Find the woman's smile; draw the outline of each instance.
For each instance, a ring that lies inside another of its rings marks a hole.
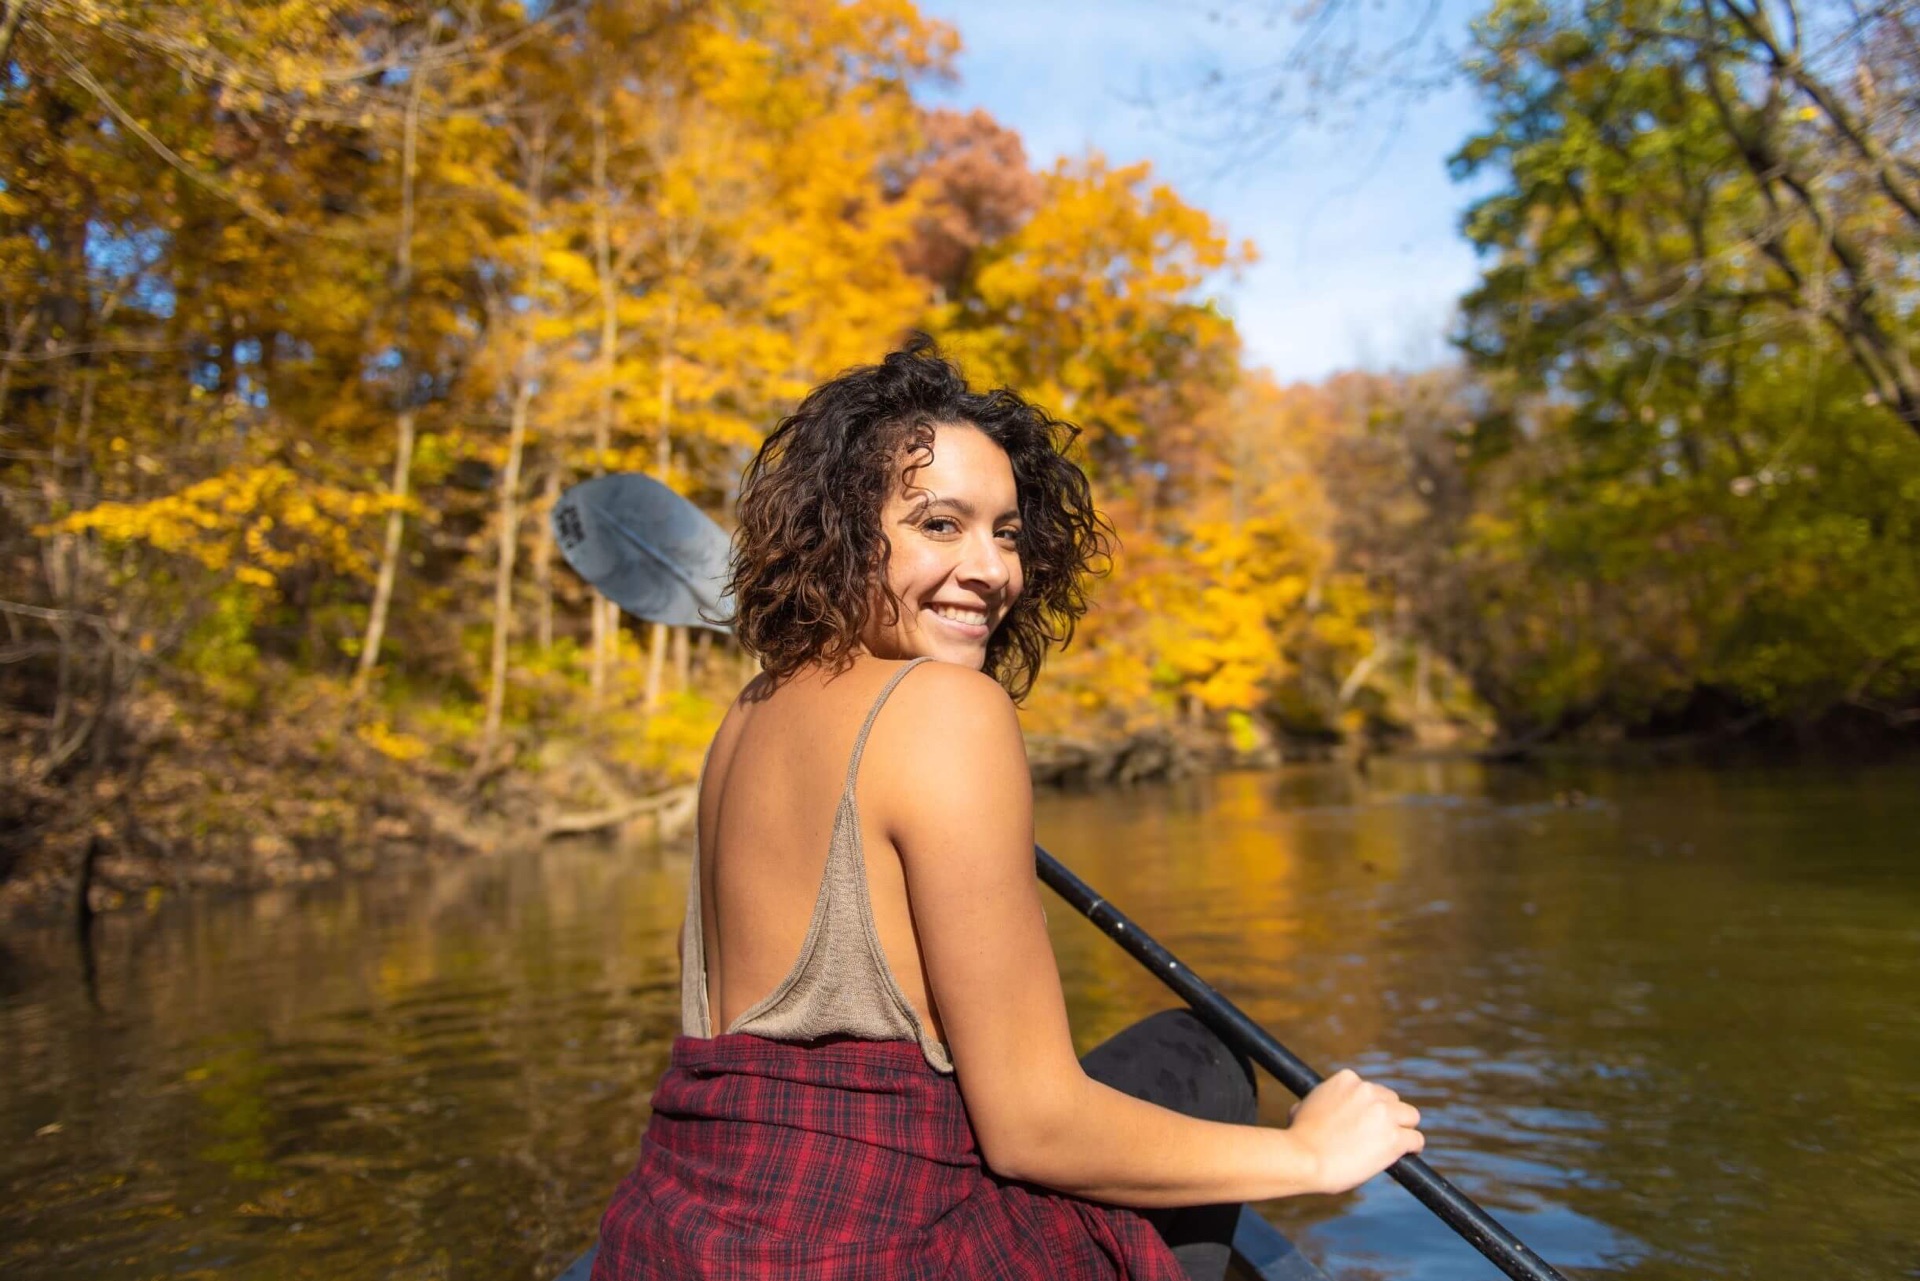
[[[942,605],[932,605],[927,608],[935,617],[960,634],[972,639],[985,639],[990,633],[988,614],[984,609],[971,609]]]
[[[976,609],[947,605],[934,605],[928,607],[938,616],[970,627],[974,626],[985,627],[987,622],[987,612],[983,609]]]

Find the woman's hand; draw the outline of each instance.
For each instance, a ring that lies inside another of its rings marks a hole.
[[[1324,1081],[1291,1109],[1289,1132],[1316,1163],[1315,1190],[1327,1194],[1349,1191],[1379,1173],[1403,1156],[1423,1151],[1426,1140],[1418,1128],[1420,1113],[1389,1088],[1365,1081],[1351,1070],[1342,1070]]]

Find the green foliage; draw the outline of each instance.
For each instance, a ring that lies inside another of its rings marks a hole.
[[[1455,158],[1462,174],[1497,174],[1503,185],[1471,210],[1465,229],[1490,260],[1481,282],[1463,301],[1462,343],[1491,393],[1487,430],[1470,437],[1477,501],[1458,541],[1464,599],[1485,623],[1485,636],[1459,640],[1452,651],[1514,725],[1555,725],[1600,717],[1633,725],[1708,688],[1770,716],[1809,717],[1840,703],[1898,704],[1920,693],[1920,438],[1901,430],[1855,353],[1856,340],[1798,292],[1792,265],[1817,258],[1823,243],[1808,223],[1784,219],[1776,195],[1747,164],[1760,130],[1789,167],[1822,141],[1795,123],[1816,118],[1812,110],[1763,118],[1738,99],[1731,66],[1752,54],[1739,30],[1700,29],[1695,11],[1655,0],[1557,5],[1502,0],[1483,19],[1475,68],[1493,119]],[[1858,206],[1847,231],[1878,254],[1920,250],[1913,228],[1883,221],[1868,228]],[[1857,285],[1841,273],[1829,281],[1837,295]],[[1912,313],[1895,320],[1914,341]]]
[[[261,605],[259,594],[240,582],[217,586],[210,596],[210,607],[183,640],[180,657],[182,667],[209,680],[214,686],[250,702],[250,685],[257,672],[259,652],[254,642],[254,631]]]

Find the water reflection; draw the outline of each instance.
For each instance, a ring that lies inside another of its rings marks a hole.
[[[1914,1158],[1920,1154],[1920,871],[1910,853],[1920,802],[1913,772],[1830,775],[1482,771],[1467,765],[1380,762],[1366,779],[1332,768],[1228,776],[1163,789],[1044,800],[1041,839],[1311,1061],[1387,1079],[1427,1109],[1434,1163],[1550,1257],[1592,1275],[1644,1278],[1910,1275],[1920,1252]],[[98,1009],[90,1006],[69,931],[18,934],[0,958],[1,1273],[33,1276],[544,1277],[578,1249],[635,1148],[678,1015],[674,947],[686,863],[677,852],[563,847],[348,886],[179,905],[99,921]],[[1401,1191],[1382,1180],[1346,1198],[1278,1204],[1270,1211],[1337,1276],[1445,1280],[1496,1275]],[[1083,1045],[1168,1001],[1151,977],[1057,904],[1051,924]],[[1264,1106],[1278,1120],[1287,1101],[1271,1088]]]

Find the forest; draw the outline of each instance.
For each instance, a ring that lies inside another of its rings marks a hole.
[[[1690,739],[1896,748],[1920,735],[1920,8],[1910,0],[1808,9],[1776,0],[1492,0],[1456,70],[1478,90],[1483,122],[1450,162],[1480,193],[1462,219],[1483,271],[1459,307],[1448,366],[1283,386],[1245,357],[1220,291],[1258,251],[1139,163],[1091,153],[1036,166],[1018,134],[985,114],[928,107],[923,89],[950,74],[962,35],[901,0],[467,0],[452,5],[274,0],[5,0],[0,42],[0,897],[25,904],[90,882],[110,903],[185,886],[318,880],[405,856],[680,807],[706,740],[750,664],[723,636],[636,623],[594,596],[557,556],[545,514],[570,483],[608,471],[648,471],[726,523],[742,465],[807,386],[925,330],[982,385],[1013,385],[1081,427],[1080,454],[1121,543],[1073,646],[1054,659],[1023,712],[1037,763],[1133,748],[1224,761],[1412,747],[1512,754],[1554,745]]]

